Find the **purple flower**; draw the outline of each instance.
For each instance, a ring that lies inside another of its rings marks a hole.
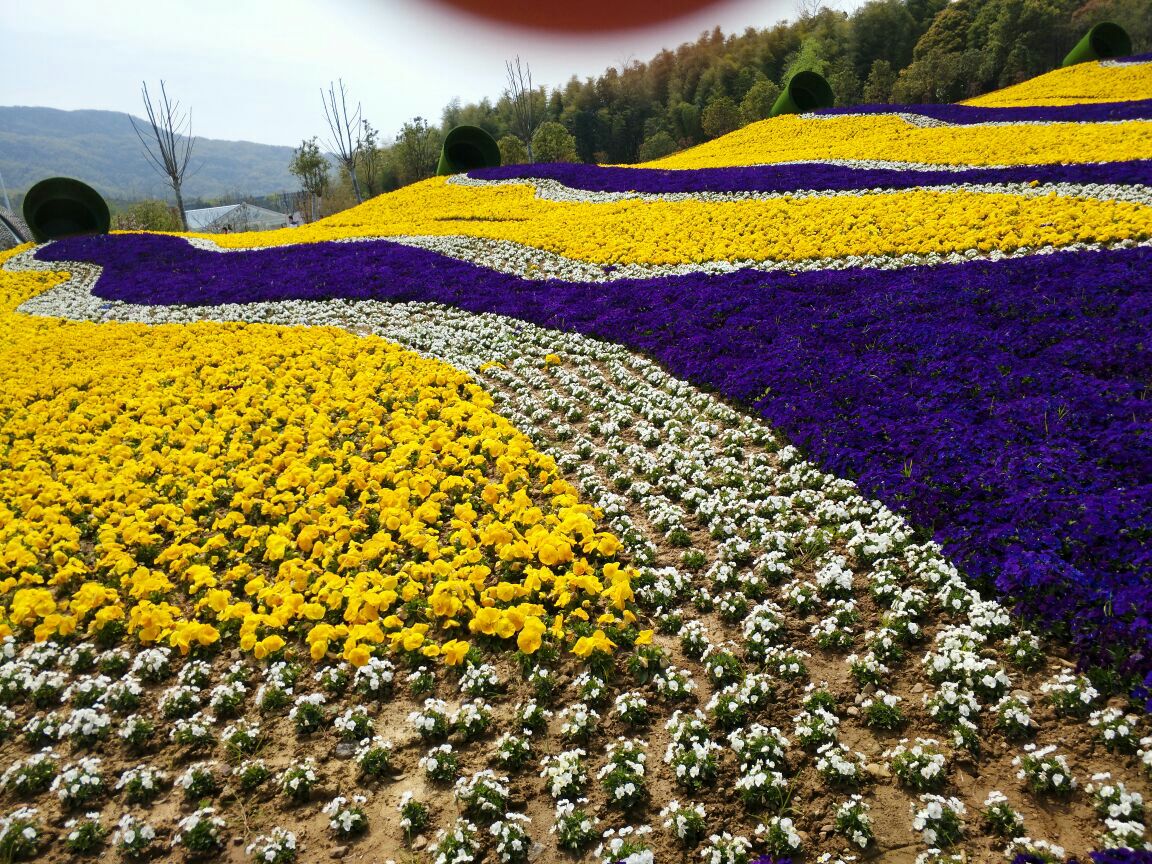
[[[974,168],[959,170],[911,170],[856,168],[842,165],[814,163],[680,170],[610,167],[565,163],[504,166],[471,171],[469,177],[488,180],[552,180],[574,189],[604,192],[636,192],[654,194],[677,192],[752,192],[769,193],[805,190],[906,189],[956,184],[1063,183],[1090,184],[1152,184],[1152,160],[1134,160],[1126,162]]]
[[[948,123],[962,125],[993,122],[1091,122],[1145,119],[1152,117],[1152,98],[1119,102],[1078,104],[1057,106],[982,107],[951,104],[907,105],[880,104],[843,106],[816,110],[818,115],[911,113],[922,115]]]

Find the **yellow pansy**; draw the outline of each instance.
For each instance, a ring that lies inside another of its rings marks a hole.
[[[466,641],[456,640],[452,640],[441,645],[441,656],[447,665],[458,665],[466,655],[470,648],[470,644]]]
[[[600,593],[594,569],[573,557],[591,537],[601,550],[613,544],[598,530],[600,517],[560,475],[556,465],[497,412],[492,397],[461,372],[374,338],[311,329],[199,324],[193,340],[180,328],[50,321],[12,315],[16,304],[60,280],[55,274],[0,271],[0,342],[15,356],[39,357],[38,365],[13,366],[0,401],[14,446],[0,457],[0,596],[9,622],[27,627],[34,638],[66,638],[78,624],[91,635],[123,621],[128,638],[143,643],[164,642],[185,653],[226,638],[263,658],[275,654],[299,633],[317,662],[327,656],[335,639],[345,639],[344,656],[359,663],[377,642],[459,663],[468,643],[438,638],[457,627],[534,648],[550,615],[553,633],[564,634],[553,589],[570,567],[586,596]],[[83,543],[77,514],[99,526],[94,543]],[[42,398],[42,380],[59,382],[54,396]],[[324,620],[332,611],[345,623],[334,628]],[[69,369],[87,370],[74,387]],[[100,465],[100,479],[90,477],[87,465]],[[34,453],[23,442],[45,444]]]
[[[520,651],[526,654],[531,654],[538,650],[542,643],[542,637],[547,632],[547,628],[543,621],[534,616],[526,619],[517,637],[517,645]]]
[[[285,641],[282,637],[277,634],[273,634],[256,642],[253,648],[253,653],[256,659],[263,659],[275,653],[284,647]]]
[[[572,648],[572,652],[580,657],[588,658],[595,652],[609,653],[617,646],[606,635],[602,629],[596,629],[592,636],[580,637]]]

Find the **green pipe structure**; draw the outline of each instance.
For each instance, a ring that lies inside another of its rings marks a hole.
[[[1132,53],[1131,39],[1123,28],[1113,22],[1101,22],[1091,28],[1070,52],[1066,56],[1061,64],[1062,68],[1085,62],[1126,56]]]
[[[772,108],[769,117],[775,117],[785,114],[803,113],[821,108],[833,107],[834,95],[830,85],[820,74],[809,71],[802,71],[793,75]]]
[[[436,174],[441,176],[465,172],[478,168],[497,167],[501,164],[499,147],[491,135],[479,127],[467,125],[452,128],[445,137]]]
[[[29,190],[23,202],[24,219],[35,240],[40,243],[67,236],[81,234],[103,234],[110,230],[111,224],[109,208],[101,195],[88,185],[76,179],[63,177],[55,177],[40,181]]]

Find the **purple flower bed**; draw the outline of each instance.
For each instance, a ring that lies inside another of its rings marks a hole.
[[[673,170],[609,167],[567,163],[516,165],[474,170],[467,176],[488,180],[553,180],[575,189],[609,192],[637,192],[655,194],[681,192],[757,192],[768,193],[807,190],[907,189],[956,184],[998,184],[1027,182],[1093,184],[1152,184],[1152,159],[1123,162],[965,169],[958,171],[863,169],[831,164],[809,163],[688,170]]]
[[[980,107],[951,104],[909,105],[875,104],[832,107],[815,111],[817,115],[911,113],[925,116],[948,123],[962,125],[991,122],[1091,122],[1147,119],[1152,117],[1152,98],[1121,102],[1093,103],[1057,106]]]
[[[1087,663],[1143,677],[1152,667],[1152,249],[1063,253],[1019,259],[899,270],[697,275],[597,284],[529,281],[384,241],[314,244],[226,254],[199,251],[180,239],[146,234],[61,239],[37,252],[42,261],[87,260],[106,267],[95,292],[108,299],[157,304],[339,298],[438,302],[477,312],[493,312],[625,344],[659,359],[673,374],[751,406],[831,471],[851,478],[940,541],[971,576],[997,587],[1025,613],[1068,636]]]
[[[1152,864],[1152,851],[1140,849],[1120,848],[1091,852],[1089,856],[1092,864]],[[1037,856],[1024,853],[1019,853],[1013,859],[1012,864],[1045,864],[1045,860]],[[1070,858],[1066,864],[1079,864],[1078,859]]]

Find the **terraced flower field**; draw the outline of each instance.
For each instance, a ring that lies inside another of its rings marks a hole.
[[[1145,687],[1152,684],[1152,57],[1067,68],[965,105],[862,107],[767,121],[645,167],[511,166],[425,181],[302,229],[219,236],[132,234],[70,238],[5,254],[0,272],[0,357],[8,374],[0,400],[0,858],[63,861],[81,855],[238,861],[640,862],[1085,860],[1091,850],[1144,849],[1152,756]],[[1145,861],[1133,850],[1099,860]]]

